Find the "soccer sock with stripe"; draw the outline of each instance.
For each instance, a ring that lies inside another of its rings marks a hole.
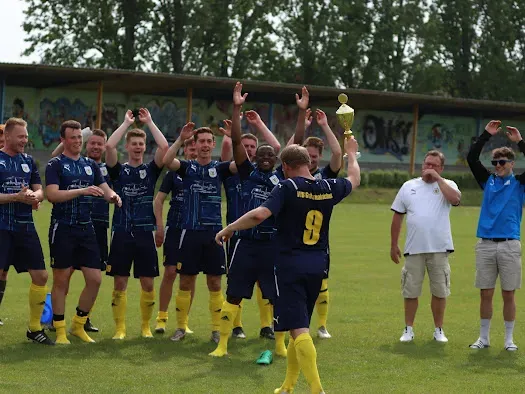
[[[188,318],[188,314],[191,303],[191,291],[178,290],[176,298],[176,310],[177,328],[185,330],[187,325]]]
[[[318,317],[318,326],[326,328],[327,324],[328,308],[329,302],[328,279],[323,279],[321,288],[318,297],[316,301],[316,306]]]
[[[300,368],[296,353],[295,344],[293,339],[290,335],[287,351],[287,365],[286,376],[284,381],[281,387],[281,391],[292,392],[298,380],[300,372]]]
[[[212,331],[220,331],[221,312],[222,306],[224,302],[224,298],[221,290],[217,291],[209,291],[209,308],[211,316],[212,326]]]
[[[261,328],[267,327],[271,327],[273,322],[273,307],[269,301],[269,300],[263,298],[262,292],[260,288],[258,282],[256,285],[256,289],[257,301],[259,308],[260,322]]]
[[[115,322],[117,333],[125,335],[126,327],[125,320],[126,316],[127,302],[127,295],[126,291],[120,291],[114,290],[112,296],[112,307],[113,317]]]
[[[29,329],[34,332],[42,330],[41,326],[40,321],[45,304],[45,301],[47,293],[47,286],[38,286],[33,283],[31,283],[29,291],[29,306],[30,314]]]
[[[316,362],[316,350],[311,337],[308,333],[303,333],[296,337],[294,343],[297,359],[301,370],[305,376],[311,390],[311,393],[319,393],[323,391],[321,384]]]
[[[209,355],[216,356],[222,356],[227,354],[228,343],[229,337],[233,327],[233,321],[235,320],[236,316],[240,310],[239,306],[228,302],[224,301],[221,309],[220,318],[220,340],[216,350]]]
[[[244,301],[243,299],[239,305],[238,304],[238,309],[236,315],[234,315],[233,326],[233,328],[239,327],[243,327],[241,317],[242,319],[242,305]],[[222,328],[222,319],[221,321],[221,330]],[[221,319],[223,318],[221,313]]]

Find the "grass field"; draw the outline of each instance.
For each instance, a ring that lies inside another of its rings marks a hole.
[[[509,353],[503,350],[504,327],[501,311],[501,296],[496,297],[490,349],[472,352],[467,346],[478,337],[478,291],[473,287],[475,231],[479,209],[472,207],[453,208],[452,221],[456,252],[451,255],[452,277],[452,292],[445,318],[445,330],[450,342],[444,345],[432,341],[433,325],[429,305],[430,297],[426,280],[415,327],[416,338],[413,344],[398,343],[403,327],[402,299],[400,293],[400,267],[393,264],[389,257],[389,236],[391,215],[388,205],[353,204],[349,202],[338,205],[332,218],[331,243],[332,259],[330,281],[331,307],[328,321],[332,339],[323,341],[315,340],[321,379],[327,393],[359,393],[401,392],[405,393],[522,392],[525,386],[525,359],[521,352]],[[181,343],[170,342],[167,335],[148,340],[140,339],[139,308],[139,283],[130,280],[127,318],[128,338],[121,342],[112,341],[113,329],[111,302],[112,280],[104,278],[93,319],[102,332],[93,335],[97,344],[83,344],[71,337],[72,346],[49,348],[30,343],[25,338],[29,277],[11,272],[0,314],[6,324],[0,328],[0,391],[12,393],[70,392],[81,393],[105,392],[120,393],[172,392],[177,393],[271,393],[284,379],[286,361],[278,358],[270,367],[256,366],[254,361],[262,350],[273,349],[273,342],[260,340],[258,336],[259,324],[256,300],[245,303],[243,319],[247,340],[230,340],[229,357],[215,360],[207,355],[215,346],[209,340],[208,295],[204,279],[199,277],[196,300],[190,316],[190,327],[196,332]],[[48,261],[47,231],[50,204],[46,202],[35,218],[46,256]],[[72,317],[82,283],[81,276],[76,273],[67,302],[67,321]],[[515,342],[525,347],[525,319],[521,311],[522,293],[518,292],[518,319],[515,331]],[[309,393],[305,380],[301,376],[296,393]],[[169,333],[174,327],[174,303],[170,307]],[[317,319],[314,315],[312,327],[316,327]],[[156,283],[157,292],[160,279]]]

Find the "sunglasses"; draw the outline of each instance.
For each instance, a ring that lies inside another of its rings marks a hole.
[[[498,163],[500,166],[504,166],[505,164],[514,161],[512,160],[507,160],[501,159],[499,160],[492,160],[491,163],[493,166],[497,166]]]

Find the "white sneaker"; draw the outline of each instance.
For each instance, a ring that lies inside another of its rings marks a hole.
[[[506,343],[504,349],[505,347],[505,350],[513,352],[513,351],[517,351],[518,349],[517,345],[514,344],[512,340],[511,341]]]
[[[469,346],[472,349],[481,349],[490,347],[490,345],[488,341],[484,341],[480,338],[478,338],[474,343]]]
[[[323,326],[319,327],[319,328],[317,333],[319,338],[324,339],[330,339],[331,337],[331,336],[327,330],[326,327]]]
[[[443,331],[442,328],[436,328],[433,335],[434,339],[438,342],[446,343],[448,340]]]
[[[400,341],[403,342],[411,342],[414,338],[414,334],[413,330],[408,328],[409,327],[405,327],[403,334],[400,338]]]

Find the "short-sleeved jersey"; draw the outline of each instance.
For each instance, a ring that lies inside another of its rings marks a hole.
[[[127,163],[123,164],[118,163],[113,167],[108,167],[110,178],[113,183],[113,189],[122,198],[122,205],[120,208],[116,206],[114,212],[112,224],[112,231],[124,231],[128,232],[137,231],[153,231],[156,227],[156,223],[153,208],[153,202],[155,190],[155,186],[162,169],[157,166],[154,160],[147,164],[142,164],[136,167],[131,166]]]
[[[241,184],[239,174],[233,174],[233,175],[225,179],[224,184],[225,193],[227,201],[227,209],[226,218],[227,224],[233,223],[236,220],[241,216]]]
[[[60,190],[71,190],[85,188],[92,186],[98,186],[104,183],[104,179],[96,162],[91,159],[82,156],[77,160],[72,159],[62,154],[48,161],[46,169],[46,185],[58,185]],[[91,215],[93,200],[92,196],[80,196],[69,201],[53,204],[52,215],[52,221],[71,225],[82,224],[86,224],[92,222]]]
[[[93,197],[93,202],[91,214],[92,221],[97,224],[105,225],[107,229],[109,226],[109,203],[102,197]],[[105,163],[101,162],[98,165],[105,182],[111,187],[111,183],[107,167]]]
[[[281,252],[296,250],[326,250],[328,246],[329,223],[334,206],[350,193],[353,185],[345,178],[322,180],[313,180],[301,177],[293,177],[280,182],[274,189],[262,206],[268,208],[277,219],[277,240]]]
[[[230,162],[224,162],[212,161],[208,164],[203,166],[194,160],[188,161],[181,160],[181,165],[177,173],[183,179],[184,195],[184,201],[185,203],[183,213],[182,228],[190,230],[210,230],[217,231],[222,228],[221,201],[221,185],[225,179],[232,175],[229,170]]]
[[[274,188],[282,179],[276,171],[265,172],[258,170],[257,166],[252,163],[248,159],[237,168],[241,183],[241,215],[262,205],[268,198]],[[263,240],[273,239],[277,231],[276,221],[273,215],[260,224],[250,229],[239,232],[239,236],[244,239]]]
[[[16,194],[24,187],[29,187],[35,184],[41,184],[40,176],[36,164],[31,156],[24,153],[20,153],[12,156],[0,151],[0,193],[5,194]],[[35,231],[32,214],[32,206],[27,204],[14,202],[0,205],[0,230],[21,231]]]
[[[175,172],[169,171],[166,174],[160,187],[159,191],[168,195],[171,193],[170,208],[168,212],[166,226],[177,228],[180,228],[182,223],[182,218],[184,203],[184,194],[182,178]]]
[[[326,179],[337,178],[339,171],[335,172],[331,170],[330,164],[329,164],[322,168],[318,167],[315,172],[312,173],[312,176],[316,179]],[[283,170],[282,165],[279,165],[276,170],[276,171],[280,177],[284,179],[285,178]]]

